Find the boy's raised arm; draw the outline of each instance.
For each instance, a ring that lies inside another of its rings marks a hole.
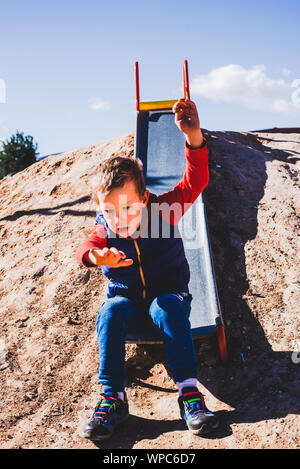
[[[173,110],[175,114],[175,123],[181,131],[185,134],[186,140],[185,145],[186,167],[184,175],[177,185],[171,190],[163,194],[159,195],[156,199],[163,217],[168,220],[171,224],[177,224],[183,215],[194,202],[207,185],[209,180],[208,159],[208,154],[206,141],[203,137],[200,127],[200,123],[196,106],[192,101],[185,99],[181,99],[174,105]]]

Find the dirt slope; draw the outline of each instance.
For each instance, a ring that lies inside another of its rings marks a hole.
[[[300,350],[299,325],[299,243],[297,239],[299,224],[299,173],[300,135],[295,133],[247,133],[206,131],[210,152],[210,183],[204,192],[219,295],[227,328],[230,362],[225,366],[219,362],[213,342],[196,344],[199,361],[199,379],[209,407],[219,414],[223,424],[217,434],[207,437],[197,437],[190,434],[180,420],[175,388],[164,365],[164,353],[161,347],[140,348],[134,345],[127,345],[128,394],[130,401],[131,417],[108,442],[97,446],[106,448],[299,448],[300,409],[299,390],[299,356],[295,352]],[[1,245],[0,270],[0,382],[2,399],[0,427],[0,448],[98,448],[80,437],[81,428],[90,413],[99,393],[97,378],[98,359],[95,326],[96,313],[106,295],[106,281],[100,269],[89,271],[76,264],[74,253],[77,246],[93,229],[95,207],[90,195],[96,180],[97,166],[101,159],[115,153],[133,156],[134,136],[131,134],[44,159],[21,172],[0,182],[0,223]]]

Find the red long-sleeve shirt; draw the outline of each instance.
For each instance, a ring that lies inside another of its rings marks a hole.
[[[199,148],[194,149],[185,142],[185,146],[186,168],[183,177],[173,189],[158,196],[153,195],[149,198],[148,205],[155,203],[156,210],[161,204],[170,206],[174,203],[175,210],[168,213],[170,223],[177,224],[181,217],[194,202],[207,185],[209,180],[208,159],[208,154],[206,141],[204,138],[204,144]],[[91,248],[102,249],[107,246],[106,239],[106,230],[104,226],[100,224],[95,226],[93,233],[77,247],[75,256],[78,263],[86,267],[96,267],[90,264],[85,257]]]

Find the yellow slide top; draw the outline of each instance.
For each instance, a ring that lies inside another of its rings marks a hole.
[[[140,111],[151,110],[170,109],[172,109],[177,100],[176,99],[174,100],[160,101],[156,101],[140,102],[139,105],[139,109]]]

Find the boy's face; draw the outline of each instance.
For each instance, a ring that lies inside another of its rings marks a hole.
[[[146,190],[142,198],[137,194],[135,185],[133,181],[126,181],[123,187],[113,189],[107,196],[98,191],[98,196],[100,207],[110,229],[121,237],[128,238],[139,228],[142,218],[142,210],[147,204],[150,192]]]

